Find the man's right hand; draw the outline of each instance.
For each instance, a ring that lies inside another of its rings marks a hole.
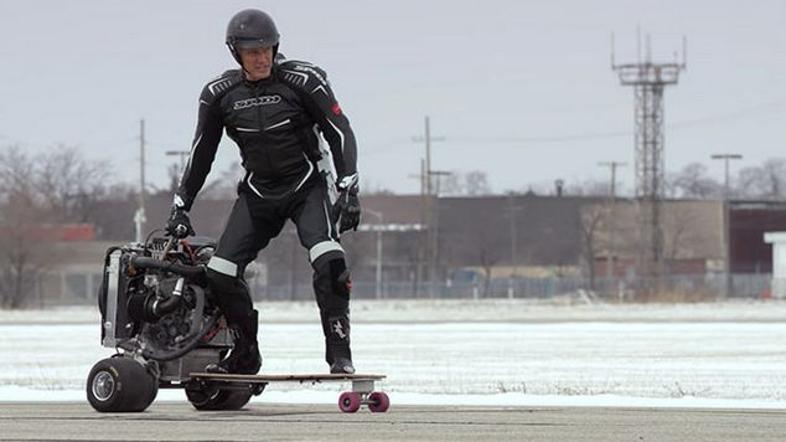
[[[166,228],[167,233],[178,239],[184,238],[190,235],[194,235],[195,233],[192,227],[188,214],[183,208],[173,207]]]

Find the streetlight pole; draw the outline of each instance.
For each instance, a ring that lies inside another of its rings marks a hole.
[[[740,154],[712,154],[710,159],[719,160],[724,160],[725,165],[724,184],[724,201],[728,200],[729,194],[730,168],[729,160],[738,160],[744,157]]]
[[[729,207],[729,169],[729,160],[739,160],[744,157],[740,154],[713,154],[710,159],[717,160],[724,160],[725,171],[724,176],[723,207],[723,226],[724,266],[724,271],[725,277],[723,298],[728,298],[731,292],[732,283],[730,262],[731,258],[730,253],[730,228],[729,224],[730,220]]]
[[[144,235],[143,230],[146,222],[145,207],[145,190],[146,186],[145,175],[145,150],[146,146],[145,133],[145,121],[143,118],[140,122],[140,187],[138,203],[138,208],[134,215],[135,231],[135,239],[137,243],[142,243]]]

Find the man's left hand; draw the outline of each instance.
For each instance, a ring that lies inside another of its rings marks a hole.
[[[181,239],[190,235],[194,235],[195,233],[192,227],[188,214],[183,208],[173,207],[168,222],[167,220],[166,232],[176,238]]]
[[[337,204],[339,211],[339,234],[349,230],[356,230],[360,222],[361,210],[359,199],[356,191],[349,189],[341,191]]]

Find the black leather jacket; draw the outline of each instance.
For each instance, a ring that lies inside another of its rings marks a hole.
[[[297,190],[311,177],[318,173],[316,163],[326,152],[320,150],[319,133],[323,134],[329,145],[338,180],[356,173],[357,151],[355,138],[347,118],[343,113],[327,81],[325,72],[316,66],[302,61],[282,61],[273,65],[271,77],[255,82],[247,81],[241,70],[229,70],[205,86],[201,94],[197,126],[189,160],[175,197],[175,205],[186,210],[190,209],[209,172],[224,129],[240,148],[243,166],[247,171],[243,184],[259,196],[265,198],[280,198]]]

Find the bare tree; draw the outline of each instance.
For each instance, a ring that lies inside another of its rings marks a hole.
[[[763,172],[760,167],[751,166],[753,167],[746,167],[739,170],[736,181],[736,185],[732,192],[735,196],[743,198],[755,198],[759,197],[758,190],[760,183],[760,178]]]
[[[36,198],[35,190],[33,182],[30,178],[35,174],[34,162],[17,146],[9,146],[0,152],[0,198],[4,204],[9,204],[13,201],[18,204],[29,206],[34,206],[40,203]]]
[[[465,181],[463,175],[456,172],[454,172],[449,175],[442,178],[440,188],[440,192],[442,195],[455,196],[464,195],[466,191]]]
[[[449,195],[458,196],[463,195],[474,196],[478,196],[491,194],[491,188],[488,182],[488,178],[485,172],[478,170],[474,170],[464,173],[455,171],[446,176],[440,176],[435,179],[439,179],[439,190],[441,195]]]
[[[54,252],[53,242],[58,240],[58,225],[65,222],[86,222],[91,219],[99,201],[106,195],[108,187],[106,180],[110,173],[106,163],[85,160],[76,148],[61,145],[41,154],[32,157],[16,146],[10,146],[0,150],[0,306],[7,308],[21,308],[29,301],[39,279],[57,259]]]
[[[708,170],[706,166],[700,163],[690,163],[682,168],[678,173],[670,176],[667,180],[667,189],[671,190],[671,196],[675,197],[705,199],[719,197],[722,192],[722,186],[715,180],[708,176]]]
[[[45,198],[36,192],[35,180],[36,172],[36,162],[17,147],[12,146],[0,151],[0,305],[4,308],[21,308],[27,303],[35,289],[36,282],[54,258],[52,254],[48,235],[51,231],[46,224],[54,218],[52,210],[44,207]]]
[[[36,288],[37,282],[41,277],[51,266],[56,258],[52,252],[51,234],[41,222],[47,214],[31,206],[20,204],[12,200],[2,205],[3,217],[2,233],[0,233],[0,307],[15,309],[29,305]]]
[[[486,172],[478,170],[473,170],[465,174],[465,182],[466,194],[470,196],[478,196],[491,194],[492,190],[488,180]]]
[[[736,184],[732,190],[732,194],[745,198],[778,199],[782,199],[786,198],[786,158],[772,158],[767,160],[760,166],[754,166],[743,168],[738,172]]]
[[[34,164],[29,166],[34,172],[28,177],[31,181],[36,193],[42,201],[43,207],[55,214],[58,221],[65,222],[87,222],[91,220],[99,202],[106,193],[109,167],[105,161],[87,161],[76,147],[63,145],[58,145],[53,149],[34,158]]]
[[[765,161],[762,167],[762,172],[760,184],[760,191],[762,196],[769,199],[782,199],[786,194],[786,159],[782,158],[772,158]]]

